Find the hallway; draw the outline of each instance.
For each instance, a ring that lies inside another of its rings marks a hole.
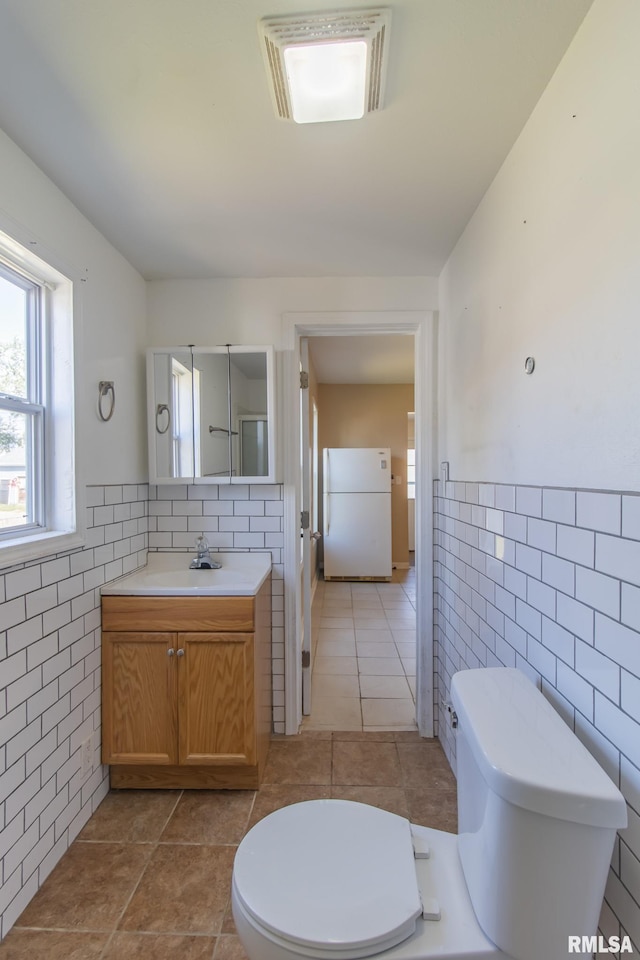
[[[343,730],[356,731],[415,730],[416,619],[415,614],[415,567],[393,571],[392,582],[318,582],[312,608],[312,713],[303,720],[302,730]]]

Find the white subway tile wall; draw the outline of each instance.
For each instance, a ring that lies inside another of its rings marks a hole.
[[[107,769],[100,764],[101,716],[100,586],[146,563],[148,486],[144,484],[87,487],[87,536],[85,549],[67,552],[7,569],[0,579],[0,939],[5,935],[109,790]],[[88,770],[82,768],[81,745],[91,737],[92,762]]]
[[[529,675],[621,789],[628,803],[629,823],[616,842],[600,925],[604,936],[628,934],[640,949],[640,588],[640,495],[482,483],[436,482],[434,506],[435,702],[438,735],[455,770],[455,742],[449,716],[443,705],[449,698],[451,676],[459,669],[487,666],[517,666]]]
[[[226,487],[123,485],[87,487],[86,548],[14,567],[0,576],[0,939],[4,937],[108,791],[108,768],[101,766],[100,586],[146,564],[147,550],[191,551],[198,533],[205,532],[213,550],[269,551],[273,562],[272,589],[274,732],[284,732],[284,640],[283,497],[281,485],[241,485]],[[90,736],[94,762],[88,774],[82,770],[81,746]]]
[[[151,485],[149,489],[149,551],[194,550],[196,537],[204,533],[212,551],[255,551],[270,553],[272,562],[272,665],[273,729],[275,733],[285,733],[284,670],[284,576],[283,489],[281,484],[234,484],[225,486],[185,485]]]

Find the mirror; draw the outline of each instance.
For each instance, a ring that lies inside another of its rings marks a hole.
[[[192,394],[193,371],[191,351],[187,347],[166,353],[155,353],[149,358],[152,362],[150,389],[151,403],[149,432],[150,436],[150,466],[158,479],[189,477],[194,475],[193,415]]]
[[[263,352],[240,352],[230,354],[231,404],[231,420],[232,430],[231,459],[232,475],[243,477],[249,476],[264,477],[268,476],[268,401],[267,378],[267,355]]]
[[[229,440],[229,384],[228,380],[229,360],[226,352],[194,352],[194,368],[198,371],[194,384],[193,404],[195,413],[194,430],[196,441],[195,477],[224,478],[230,476],[231,451]]]
[[[273,349],[269,347],[179,348],[149,349],[147,363],[148,377],[150,482],[186,481],[199,483],[222,482],[241,482],[249,478],[254,482],[273,482],[274,465],[272,409],[273,405]]]

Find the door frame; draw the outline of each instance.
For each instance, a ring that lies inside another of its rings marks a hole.
[[[437,360],[436,315],[433,311],[360,311],[354,312],[283,313],[283,352],[281,372],[282,420],[284,431],[282,450],[284,487],[284,566],[285,688],[284,692],[285,734],[297,734],[302,717],[302,669],[298,631],[301,608],[299,565],[301,482],[300,453],[300,338],[307,337],[408,333],[414,335],[414,373],[416,452],[416,597],[417,665],[416,718],[420,736],[433,737],[434,707],[433,569],[433,487],[436,433],[436,364]]]

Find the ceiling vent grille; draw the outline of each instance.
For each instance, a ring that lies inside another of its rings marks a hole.
[[[276,110],[279,116],[284,119],[291,119],[290,107],[283,61],[277,46],[265,35],[264,40],[266,48],[266,52],[267,62],[272,84]]]
[[[266,68],[269,76],[273,103],[277,116],[286,120],[292,120],[292,109],[284,60],[284,50],[289,47],[344,41],[363,40],[367,45],[366,111],[373,112],[383,108],[391,12],[388,8],[369,9],[268,17],[259,21],[258,26]]]

